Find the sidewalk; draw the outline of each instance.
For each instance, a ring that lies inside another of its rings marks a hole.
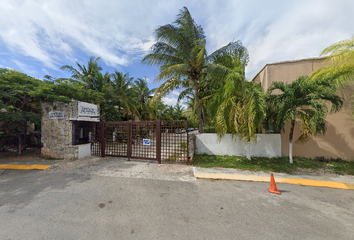
[[[319,174],[301,173],[293,174],[277,173],[273,173],[276,183],[283,183],[303,185],[310,186],[325,187],[343,189],[354,189],[354,176],[344,176],[332,174]],[[270,182],[270,173],[260,172],[254,172],[236,169],[216,168],[204,168],[194,167],[194,174],[196,178],[201,179],[208,179],[231,180],[247,181],[260,182]]]

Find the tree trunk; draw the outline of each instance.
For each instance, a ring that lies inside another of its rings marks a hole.
[[[18,138],[19,144],[18,142],[19,146],[18,144],[18,150],[19,154],[22,154],[22,143],[23,145],[22,140],[22,134],[20,133],[18,134]]]
[[[196,104],[197,111],[199,123],[199,132],[202,133],[203,133],[202,114],[201,116],[200,102],[199,99],[198,84],[197,79],[193,79],[194,83],[195,90]]]
[[[103,110],[103,104],[101,103],[99,104],[100,110],[100,116],[103,116],[104,111]]]
[[[250,145],[250,141],[248,141],[247,144],[247,159],[250,160],[251,160],[251,156]]]
[[[295,120],[291,120],[291,125],[289,137],[289,160],[290,164],[293,164],[292,153],[292,147],[293,135],[295,123]]]

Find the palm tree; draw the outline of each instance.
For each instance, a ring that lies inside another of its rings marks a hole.
[[[248,149],[250,146],[250,141],[256,141],[255,133],[257,133],[260,129],[261,124],[266,116],[266,106],[265,95],[262,88],[259,84],[251,82],[247,82],[244,77],[244,71],[242,68],[237,70],[236,69],[226,77],[225,85],[213,96],[209,108],[210,114],[215,114],[215,118],[214,122],[216,131],[220,140],[225,133],[231,133],[233,138],[236,137],[242,139],[248,143]],[[247,150],[247,158],[251,161],[250,153],[250,149]]]
[[[135,98],[135,100],[137,104],[137,109],[139,113],[141,121],[142,120],[148,120],[149,116],[149,111],[150,111],[149,107],[149,103],[152,97],[152,95],[155,91],[157,89],[149,89],[147,85],[146,76],[144,79],[138,78],[134,83],[133,90],[133,94]]]
[[[307,76],[302,76],[290,84],[282,82],[274,82],[268,90],[269,94],[273,93],[275,91],[280,91],[280,94],[269,95],[269,96],[270,104],[276,113],[274,125],[275,128],[284,130],[285,124],[290,121],[289,144],[289,162],[293,164],[292,155],[292,147],[294,128],[298,117],[301,121],[301,135],[296,141],[296,143],[304,143],[308,141],[310,137],[319,134],[325,134],[326,130],[325,119],[328,113],[338,112],[343,106],[343,100],[338,96],[336,94],[337,87],[334,83],[326,80],[310,80]],[[330,112],[328,109],[328,103],[331,103],[331,107]]]
[[[174,118],[174,108],[173,106],[169,106],[165,109],[164,113],[168,116],[169,120],[177,120],[175,119]]]
[[[173,115],[175,120],[186,120],[186,117],[184,115],[184,109],[178,102],[174,108],[174,110]]]
[[[214,76],[221,78],[225,76],[227,69],[216,64],[213,65],[210,60],[213,59],[207,57],[205,36],[202,27],[196,24],[187,8],[185,7],[180,10],[180,14],[178,15],[176,20],[173,24],[169,24],[159,27],[155,30],[155,34],[157,41],[152,47],[152,53],[148,54],[143,58],[142,63],[160,66],[160,72],[155,81],[167,80],[157,89],[153,99],[159,99],[175,88],[186,87],[193,87],[195,96],[195,102],[199,123],[199,128],[201,132],[203,124],[199,93],[200,89],[199,86],[201,81],[205,79],[207,72],[212,72]],[[222,49],[215,52],[222,52]]]
[[[219,65],[218,69],[223,70],[226,76],[224,81],[215,81],[215,78],[211,77],[209,85],[213,86],[209,91],[208,109],[209,115],[215,116],[214,122],[219,138],[227,133],[231,133],[233,137],[237,135],[241,139],[243,139],[248,142],[256,140],[255,135],[260,129],[260,125],[265,117],[266,109],[266,104],[264,94],[260,85],[251,82],[247,82],[245,78],[245,68],[248,62],[248,51],[239,41],[228,45],[211,55],[214,65]]]
[[[123,114],[128,115],[132,114],[136,116],[138,116],[138,112],[136,107],[136,103],[134,99],[133,92],[133,79],[131,76],[130,78],[128,73],[124,74],[122,72],[114,71],[116,72],[112,74],[113,78],[112,89],[112,100],[114,103]]]
[[[103,115],[105,104],[111,104],[112,106],[111,94],[112,96],[112,83],[111,79],[112,75],[107,72],[104,75],[100,72],[96,72],[96,76],[95,77],[90,79],[90,81],[86,83],[89,90],[90,89],[94,90],[103,94],[104,98],[99,100],[100,110],[101,116],[103,116]]]
[[[149,109],[150,117],[151,119],[156,121],[159,120],[161,114],[161,120],[171,120],[170,116],[166,113],[167,105],[163,104],[161,100],[157,100],[155,101],[150,101],[149,105]]]
[[[160,98],[170,91],[178,87],[185,86],[185,81],[190,79],[194,84],[194,88],[196,96],[196,102],[200,128],[202,128],[201,115],[198,88],[198,80],[205,66],[205,38],[203,29],[195,23],[186,7],[183,7],[174,24],[168,24],[160,27],[155,30],[155,35],[158,42],[153,45],[152,52],[144,57],[142,62],[151,65],[160,65],[160,73],[155,80],[160,81],[164,79],[167,79],[163,86],[158,88],[154,98]]]
[[[333,44],[323,50],[320,56],[324,56],[329,54],[328,59],[333,65],[321,68],[311,74],[311,78],[316,79],[327,79],[333,81],[340,86],[342,86],[346,83],[353,80],[354,72],[354,34],[351,39],[347,39]]]
[[[88,62],[88,63],[87,67],[76,62],[77,68],[77,69],[71,66],[67,65],[62,66],[60,70],[65,70],[70,72],[72,75],[71,77],[75,79],[79,80],[88,84],[91,84],[95,80],[97,72],[101,71],[103,69],[102,68],[98,63],[101,58],[99,57],[96,58],[92,56]]]

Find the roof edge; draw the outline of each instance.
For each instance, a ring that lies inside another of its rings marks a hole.
[[[280,62],[269,63],[265,64],[263,68],[253,77],[251,81],[253,82],[258,75],[269,65],[274,65],[286,63],[299,62],[304,61],[315,60],[319,60],[328,58],[328,56],[324,56],[326,57],[321,57],[309,58],[293,60],[280,61]]]

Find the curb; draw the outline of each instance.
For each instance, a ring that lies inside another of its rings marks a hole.
[[[19,170],[45,170],[52,166],[53,165],[42,165],[38,164],[32,165],[14,164],[0,164],[0,169],[4,169]]]
[[[354,184],[348,183],[337,182],[329,181],[323,181],[303,179],[285,178],[275,178],[276,183],[282,183],[309,186],[324,187],[340,189],[349,189],[354,190]],[[195,177],[199,179],[203,179],[226,180],[236,180],[241,181],[262,182],[270,182],[270,177],[264,176],[250,175],[228,174],[206,173],[202,173],[194,172]]]

